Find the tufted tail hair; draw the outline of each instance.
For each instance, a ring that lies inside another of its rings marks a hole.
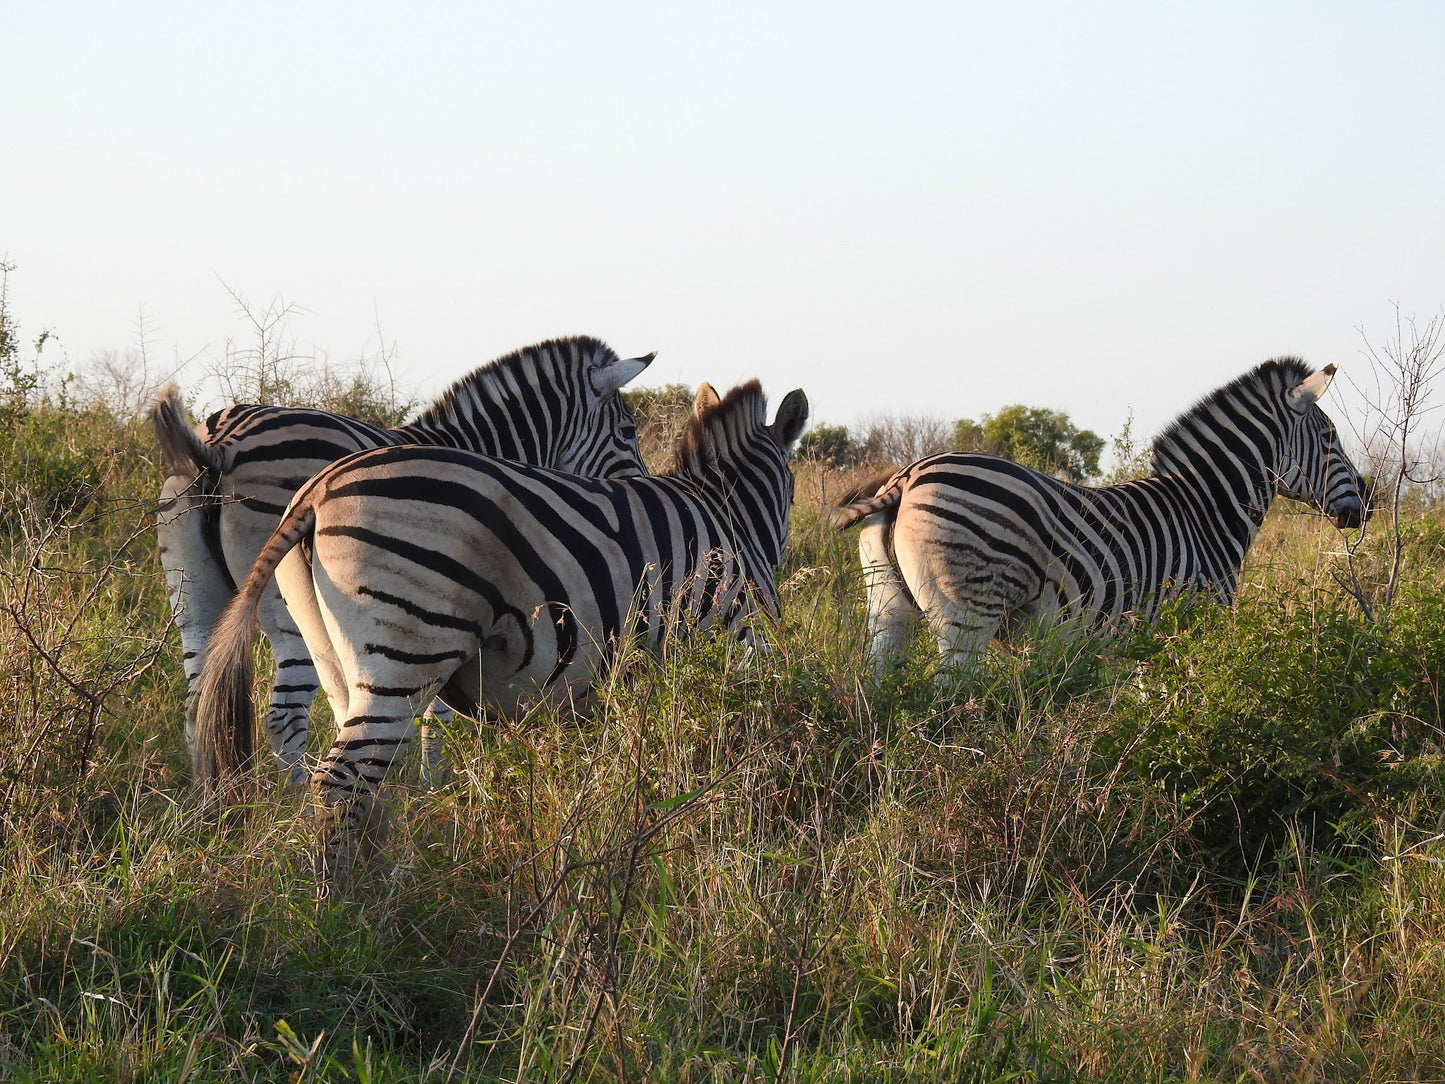
[[[148,415],[172,475],[188,479],[218,473],[214,453],[197,435],[187,416],[179,389],[175,383],[170,383],[161,392],[149,410]]]
[[[843,530],[872,514],[896,508],[900,502],[902,493],[900,472],[891,469],[870,476],[841,495],[828,517],[830,525],[836,530]]]
[[[262,596],[283,557],[314,530],[314,486],[307,486],[299,493],[257,557],[243,585],[219,619],[209,641],[198,683],[193,768],[196,781],[206,788],[238,780],[253,764],[256,722],[253,701],[253,662],[251,646]]]

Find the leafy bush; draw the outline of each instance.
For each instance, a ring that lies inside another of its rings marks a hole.
[[[1097,476],[1104,440],[1091,430],[1076,428],[1066,412],[1016,403],[1007,405],[994,414],[984,414],[980,423],[966,418],[956,422],[953,438],[954,446],[961,449],[977,449],[1005,457],[1033,469],[1052,474],[1060,474],[1076,482]]]
[[[836,469],[846,469],[856,466],[866,457],[868,450],[864,445],[853,439],[847,427],[842,425],[823,423],[812,426],[799,442],[794,457],[800,460],[813,460]]]
[[[1281,590],[1246,599],[1233,611],[1210,607],[1177,613],[1138,637],[1133,650],[1143,658],[1135,691],[1119,711],[1113,737],[1134,770],[1161,784],[1181,802],[1195,836],[1214,856],[1248,864],[1285,836],[1288,820],[1302,821],[1324,836],[1406,807],[1423,787],[1438,797],[1442,781],[1442,685],[1445,681],[1445,600],[1435,590],[1419,590],[1399,602],[1388,625],[1368,624],[1333,594],[1317,591],[1293,600]]]

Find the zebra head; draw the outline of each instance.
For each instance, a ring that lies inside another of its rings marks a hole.
[[[1368,517],[1368,503],[1363,482],[1357,470],[1346,455],[1335,426],[1317,404],[1332,380],[1337,367],[1331,364],[1315,372],[1285,393],[1287,428],[1280,455],[1276,493],[1305,503],[1328,517],[1341,529],[1362,527]]]
[[[394,431],[395,442],[456,447],[580,475],[603,478],[647,475],[638,447],[635,419],[619,390],[649,365],[654,355],[621,360],[604,342],[587,335],[551,340],[523,348],[480,367],[453,383],[413,422]]]
[[[621,360],[609,347],[597,340],[583,337],[558,343],[559,352],[570,365],[570,376],[577,384],[572,400],[577,409],[559,453],[558,469],[570,473],[599,478],[631,477],[648,474],[638,447],[636,418],[619,390],[644,370],[656,354]]]
[[[787,460],[807,421],[809,406],[805,393],[797,388],[784,398],[771,425],[766,420],[766,399],[756,379],[734,387],[722,398],[707,382],[699,386],[693,414],[677,443],[672,474],[692,479],[716,495],[741,538],[751,542],[768,573],[781,562],[787,537],[794,482]]]

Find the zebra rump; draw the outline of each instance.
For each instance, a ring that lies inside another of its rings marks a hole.
[[[833,513],[833,525],[840,529],[862,522],[858,546],[867,590],[870,653],[880,668],[904,649],[922,612],[947,663],[974,663],[995,635],[1017,631],[1024,622],[1066,620],[1088,627],[1109,626],[1127,615],[1151,618],[1163,600],[1198,591],[1232,604],[1244,558],[1276,494],[1300,500],[1333,519],[1338,528],[1362,527],[1368,513],[1361,477],[1346,456],[1333,424],[1317,405],[1336,371],[1332,364],[1314,373],[1296,357],[1269,360],[1209,395],[1172,422],[1154,442],[1149,477],[1102,488],[1069,484],[998,457],[973,453],[947,453],[926,457],[859,491]]]
[[[236,405],[213,414],[201,427],[189,425],[175,385],[165,389],[150,415],[171,473],[162,488],[158,524],[158,544],[182,643],[187,683],[186,726],[188,743],[193,737],[196,681],[209,632],[296,491],[323,466],[359,449],[402,444],[452,446],[585,474],[620,476],[646,473],[637,447],[635,420],[617,390],[648,366],[653,356],[622,360],[599,339],[573,336],[524,348],[479,368],[453,384],[416,421],[397,429],[385,429],[327,411],[251,405]],[[319,681],[298,631],[273,590],[262,603],[260,621],[276,653],[276,676],[265,724],[278,765],[296,782],[305,777],[302,758],[307,739],[309,706]]]
[[[250,714],[250,642],[258,601],[274,575],[315,659],[341,729],[310,783],[337,815],[343,841],[362,823],[419,706],[436,694],[469,714],[480,706],[513,718],[538,700],[557,701],[584,693],[610,663],[624,639],[654,650],[679,629],[725,628],[743,643],[753,643],[755,616],[778,612],[774,568],[782,559],[794,483],[786,460],[807,419],[807,399],[800,390],[789,393],[768,425],[764,395],[756,380],[733,389],[724,400],[704,384],[667,475],[609,480],[583,478],[457,450],[408,446],[359,452],[327,468],[300,490],[217,628],[200,680],[196,772],[204,780],[233,776],[244,766]],[[336,869],[337,855],[328,852],[325,869]]]

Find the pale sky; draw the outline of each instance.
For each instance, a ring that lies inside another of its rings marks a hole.
[[[12,3],[0,21],[0,254],[15,263],[9,304],[27,335],[51,328],[71,363],[133,346],[143,310],[153,358],[215,356],[245,332],[222,280],[262,307],[276,295],[307,310],[290,325],[297,342],[341,362],[394,340],[401,380],[429,396],[476,364],[543,337],[595,333],[624,354],[660,352],[644,383],[762,380],[774,397],[802,385],[819,419],[849,423],[881,411],[972,417],[1016,401],[1068,410],[1077,423],[1112,435],[1132,408],[1148,434],[1208,389],[1281,352],[1360,369],[1360,325],[1383,336],[1393,309],[1430,317],[1445,299],[1445,4],[1419,3],[736,4]]]

